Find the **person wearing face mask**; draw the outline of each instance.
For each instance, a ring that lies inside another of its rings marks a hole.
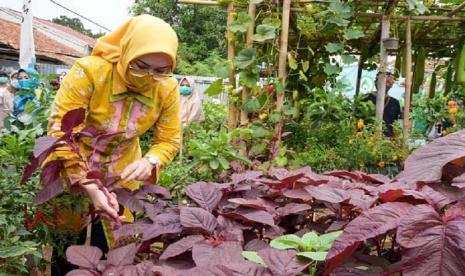
[[[4,121],[7,116],[12,112],[13,108],[13,102],[14,94],[11,93],[8,85],[9,81],[8,75],[4,72],[0,70],[0,128],[1,130],[4,126]]]
[[[190,78],[185,77],[180,81],[180,85],[181,105],[181,118],[182,126],[184,127],[194,121],[200,121],[204,120],[204,114],[202,108],[202,104],[200,98],[196,92],[193,88],[194,81]]]
[[[12,80],[12,85],[17,91],[15,94],[14,100],[13,113],[17,115],[23,112],[26,106],[29,101],[33,101],[36,106],[39,104],[37,100],[39,82],[37,78],[38,72],[30,67],[26,69],[21,69],[17,71],[16,81]]]
[[[161,19],[148,15],[141,15],[134,17],[115,30],[98,39],[91,56],[78,59],[66,75],[56,95],[48,125],[48,134],[57,138],[62,137],[61,124],[64,115],[71,110],[82,108],[86,109],[86,117],[82,127],[91,126],[108,133],[122,132],[109,138],[104,149],[92,157],[98,169],[106,176],[118,175],[122,178],[115,184],[133,190],[137,189],[146,181],[155,183],[161,169],[175,156],[180,146],[180,98],[178,84],[172,73],[176,65],[176,56],[178,44],[177,35],[170,25]],[[106,251],[113,241],[110,222],[122,219],[129,222],[133,219],[131,213],[126,209],[121,217],[116,195],[101,187],[92,179],[87,179],[85,164],[75,161],[75,154],[70,150],[64,149],[54,152],[53,159],[65,160],[64,179],[68,187],[79,189],[88,195],[95,211],[104,215],[100,223],[93,223],[91,243]],[[153,129],[154,135],[152,147],[142,156],[139,139],[148,129]],[[92,151],[92,140],[79,140],[81,156],[88,157]]]

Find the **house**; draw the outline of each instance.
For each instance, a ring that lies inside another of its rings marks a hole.
[[[57,73],[61,70],[69,68],[76,59],[89,55],[95,45],[96,40],[65,26],[60,25],[47,20],[34,17],[33,24],[33,30],[35,46],[37,67],[40,73],[45,74]],[[7,67],[18,68],[20,34],[22,17],[21,12],[4,7],[0,7],[0,68]]]

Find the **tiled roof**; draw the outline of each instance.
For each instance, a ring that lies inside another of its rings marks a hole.
[[[73,59],[85,56],[86,54],[77,51],[50,38],[35,29],[34,30],[34,38],[36,53],[56,59],[58,59],[68,64],[71,64]],[[0,44],[3,44],[11,48],[19,50],[20,32],[21,28],[20,25],[12,22],[0,19]]]

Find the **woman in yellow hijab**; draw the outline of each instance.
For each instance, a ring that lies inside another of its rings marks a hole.
[[[165,166],[176,154],[180,142],[179,95],[177,82],[172,76],[172,72],[175,67],[178,42],[176,33],[167,23],[160,19],[149,15],[142,15],[134,17],[114,31],[98,39],[91,56],[77,60],[66,76],[56,96],[48,127],[48,134],[57,137],[62,137],[61,120],[68,111],[80,108],[86,109],[86,119],[81,127],[90,126],[108,132],[121,132],[106,143],[103,151],[92,157],[104,173],[121,176],[120,185],[132,189],[137,189],[143,180],[155,180],[159,168]],[[66,161],[63,175],[70,186],[78,185],[88,193],[95,209],[114,219],[119,217],[116,196],[107,197],[94,181],[86,179],[83,165],[73,159],[74,153],[65,149],[54,153]],[[152,127],[154,131],[153,145],[147,153],[142,157],[138,138]],[[80,145],[81,154],[88,157],[91,152],[90,142],[82,141]]]

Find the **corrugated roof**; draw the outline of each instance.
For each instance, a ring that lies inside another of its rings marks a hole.
[[[86,56],[86,54],[77,51],[52,39],[38,31],[35,28],[33,32],[34,34],[35,46],[37,54],[41,54],[52,58],[57,59],[67,64],[72,64],[73,60],[80,57]],[[3,44],[10,48],[14,49],[19,50],[20,32],[21,28],[20,24],[18,24],[8,21],[0,19],[0,44]]]
[[[94,47],[96,42],[97,41],[93,38],[83,34],[68,27],[43,19],[35,17],[34,16],[34,20],[36,20],[53,28],[67,33],[74,36],[79,39],[87,43],[92,47]]]

